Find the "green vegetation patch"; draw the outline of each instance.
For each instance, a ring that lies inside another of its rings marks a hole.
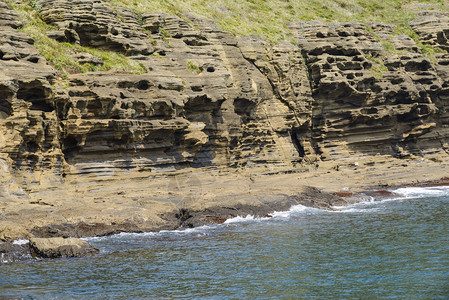
[[[413,38],[424,54],[434,61],[435,54],[444,52],[442,49],[425,44],[420,41],[417,35],[407,23],[416,17],[413,6],[425,4],[430,6],[425,9],[437,9],[449,12],[449,0],[430,0],[422,1],[400,0],[257,0],[170,0],[163,1],[155,0],[107,0],[112,7],[120,6],[130,8],[137,13],[154,12],[162,12],[182,17],[186,13],[201,15],[212,19],[226,31],[236,34],[261,36],[273,43],[283,40],[291,40],[292,36],[288,28],[288,23],[302,20],[341,21],[355,21],[365,23],[371,21],[396,24],[396,34],[405,34]],[[55,29],[43,22],[39,16],[40,6],[36,0],[22,1],[7,0],[8,4],[18,12],[24,25],[22,30],[31,36],[35,41],[35,45],[42,54],[55,68],[64,72],[78,72],[114,70],[135,73],[142,73],[147,71],[142,64],[116,52],[99,50],[68,43],[60,43],[48,37],[45,32]],[[88,64],[81,64],[71,56],[79,52],[85,52],[103,60],[104,64],[100,66]],[[389,40],[378,39],[388,53],[398,53]],[[169,45],[170,35],[162,28],[160,33],[163,40]],[[196,71],[191,65],[189,69]]]
[[[408,25],[408,24],[404,26],[397,29],[396,32],[398,34],[404,34],[410,36],[415,42],[418,47],[425,56],[434,63],[435,63],[437,54],[446,53],[447,53],[447,51],[439,47],[423,43],[421,41],[418,34]]]
[[[184,13],[191,13],[211,18],[225,30],[235,34],[248,35],[258,35],[266,38],[273,43],[283,39],[287,40],[290,34],[287,27],[288,22],[304,20],[343,21],[355,21],[365,23],[369,21],[374,21],[386,23],[393,23],[401,27],[407,26],[407,22],[415,18],[414,11],[407,6],[411,0],[288,0],[168,0],[164,1],[154,0],[110,0],[110,4],[128,7],[139,13],[155,11],[162,12],[182,17]],[[431,8],[443,10],[449,10],[449,0],[426,0],[425,4],[431,4]]]
[[[195,62],[189,61],[187,63],[187,67],[191,72],[196,73],[198,74],[202,72],[199,66],[194,63]]]
[[[377,58],[370,55],[366,55],[366,57],[372,64],[370,70],[375,77],[378,78],[383,78],[384,74],[384,72],[386,72],[389,70],[388,69],[380,58]]]
[[[37,49],[54,68],[64,73],[82,73],[90,71],[104,71],[113,70],[134,73],[142,73],[146,72],[146,68],[139,62],[129,59],[123,54],[111,51],[105,51],[69,43],[61,43],[47,36],[46,31],[57,29],[48,25],[40,18],[39,14],[40,6],[33,0],[28,3],[24,2],[20,3],[10,0],[6,2],[19,14],[20,18],[24,25],[21,30],[33,38],[35,42],[34,44]],[[103,64],[100,66],[89,64],[80,64],[72,55],[85,52],[103,60]]]

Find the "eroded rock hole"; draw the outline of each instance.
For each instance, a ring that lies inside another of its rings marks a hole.
[[[120,146],[126,145],[128,144],[131,138],[129,135],[125,134],[123,135],[122,135],[120,139],[117,139],[114,141],[116,145],[122,145]]]
[[[129,81],[121,81],[117,83],[117,87],[121,89],[126,89],[132,87],[134,87],[135,82]]]
[[[68,136],[63,140],[62,149],[64,155],[66,159],[67,160],[73,157],[75,153],[79,151],[81,148],[77,139],[73,136]]]
[[[241,116],[243,122],[247,122],[250,117],[252,112],[255,107],[255,103],[247,99],[243,98],[236,98],[234,101],[234,109],[235,113]]]
[[[34,57],[31,57],[27,60],[30,62],[34,63],[38,63],[39,61],[39,57],[32,56]]]
[[[37,143],[35,141],[31,141],[26,144],[26,149],[30,152],[36,152],[38,149],[39,148]]]
[[[89,101],[87,104],[87,109],[88,111],[93,113],[96,115],[100,115],[103,110],[103,105],[101,101],[99,100],[92,100],[94,101]]]
[[[11,104],[10,103],[6,101],[0,100],[0,119],[4,119],[10,116],[12,112],[11,108]]]
[[[198,113],[199,112],[208,112],[207,114],[208,116],[210,111],[211,112],[215,115],[219,110],[223,101],[224,100],[214,101],[206,95],[203,95],[194,97],[188,99],[184,106],[184,109],[186,113],[188,112],[194,114]]]
[[[79,37],[75,30],[70,29],[66,29],[64,32],[65,38],[68,43],[75,43],[79,42]]]
[[[17,98],[27,101],[32,103],[30,110],[38,110],[46,112],[50,112],[54,109],[47,101],[50,94],[50,91],[46,88],[42,86],[30,86],[32,87],[26,86],[21,87],[17,93]]]
[[[0,119],[4,119],[11,115],[12,111],[11,105],[11,101],[14,94],[13,93],[7,86],[4,86],[0,85]]]
[[[150,86],[149,82],[145,80],[142,80],[138,82],[137,87],[140,90],[146,90],[150,88]]]
[[[110,30],[111,34],[115,36],[119,34],[118,30],[116,28],[112,27]]]
[[[203,91],[203,90],[202,86],[191,86],[191,90],[195,92],[199,92]]]
[[[291,139],[300,157],[304,157],[305,156],[305,152],[304,148],[301,143],[298,137],[296,132],[292,132],[291,137]]]

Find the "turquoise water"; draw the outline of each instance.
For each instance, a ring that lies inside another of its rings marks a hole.
[[[191,298],[202,299],[449,299],[449,194],[447,189],[409,189],[405,192],[410,198],[392,201],[358,204],[336,213],[299,207],[290,212],[276,214],[274,218],[259,220],[248,218],[235,219],[223,225],[199,228],[182,232],[163,232],[155,234],[123,234],[111,237],[88,239],[101,250],[101,254],[94,258],[46,260],[8,264],[0,264],[0,297],[21,297],[27,299],[67,299],[71,298],[94,299],[154,298],[158,299]]]

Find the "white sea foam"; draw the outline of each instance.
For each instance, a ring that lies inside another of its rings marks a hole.
[[[82,240],[89,241],[100,241],[108,239],[120,239],[134,237],[150,237],[155,235],[158,234],[154,232],[136,233],[129,233],[124,232],[120,233],[108,236],[93,237],[89,237],[81,238]]]
[[[449,195],[449,186],[443,186],[441,187],[409,187],[396,189],[390,191],[398,195],[398,197],[383,199],[377,202],[374,197],[368,196],[361,202],[346,206],[334,206],[335,211],[327,211],[325,212],[346,213],[357,213],[374,212],[380,210],[377,204],[381,202],[402,200],[410,198],[418,198]],[[214,225],[207,225],[191,228],[172,230],[163,230],[159,232],[133,233],[121,233],[110,236],[102,237],[93,237],[83,238],[83,240],[90,241],[100,241],[104,239],[140,238],[148,238],[166,235],[188,235],[190,234],[198,236],[206,235],[211,230],[221,225],[218,224]],[[276,211],[270,214],[266,217],[256,217],[253,215],[239,216],[228,219],[224,222],[225,225],[248,222],[257,222],[275,219],[287,219],[299,213],[308,213],[324,211],[323,209],[312,208],[301,205],[296,205],[291,207],[288,211]],[[24,244],[30,242],[27,240],[18,240],[13,243],[20,244]]]
[[[159,234],[175,234],[180,235],[197,234],[201,234],[210,230],[216,227],[218,225],[204,225],[202,226],[198,226],[200,227],[182,229],[172,230],[164,230],[159,232]]]
[[[276,211],[267,215],[270,215],[266,217],[256,217],[252,215],[240,216],[235,217],[227,220],[223,223],[226,224],[239,223],[246,222],[263,221],[275,219],[279,219],[288,218],[297,213],[303,212],[308,210],[312,211],[313,210],[318,210],[301,205],[296,205],[291,207],[288,211]]]
[[[126,232],[115,234],[110,236],[96,237],[87,237],[82,239],[86,241],[100,241],[108,239],[119,239],[142,238],[148,238],[161,236],[168,235],[186,235],[203,236],[212,230],[220,226],[220,224],[216,224],[214,225],[206,225],[198,227],[192,228],[181,229],[171,230],[164,230],[157,232],[133,233],[126,233]],[[266,217],[256,217],[252,215],[240,216],[228,219],[223,223],[227,225],[230,224],[248,222],[254,222],[265,221],[273,219],[279,219],[288,218],[297,213],[303,212],[307,210],[313,211],[314,210],[319,210],[300,205],[296,205],[291,207],[288,211],[276,211],[270,214]]]
[[[276,211],[271,214],[273,217],[274,218],[288,218],[292,216],[293,214],[298,213],[304,212],[310,210],[308,211],[317,210],[303,205],[294,205],[296,206],[292,206],[288,211]]]
[[[255,217],[252,215],[247,215],[245,216],[239,216],[232,218],[228,219],[223,223],[225,224],[238,223],[255,221],[259,221],[265,219],[269,219],[269,217],[259,218]]]
[[[353,207],[356,205],[352,205],[350,206],[345,207],[341,207],[337,210],[333,211],[330,212],[339,213],[358,213],[375,212],[379,210],[380,210],[380,208],[371,206],[372,207],[368,207],[358,208],[361,206]]]
[[[395,189],[390,191],[398,196],[395,197],[383,199],[377,202],[375,198],[369,196],[371,199],[364,199],[364,201],[347,206],[334,206],[336,213],[343,213],[366,212],[372,212],[380,210],[377,204],[382,202],[397,201],[408,199],[430,197],[438,197],[442,196],[449,195],[449,186],[439,186],[437,187],[408,187]]]
[[[449,195],[449,187],[447,186],[440,186],[436,187],[412,187],[400,188],[392,191],[398,194],[404,195],[405,198],[419,198],[436,196],[436,197],[440,196]]]
[[[131,233],[124,232],[108,236],[98,237],[90,237],[82,238],[82,240],[89,241],[100,241],[108,239],[116,239],[149,238],[163,236],[168,234],[169,235],[173,234],[174,235],[188,235],[190,234],[198,236],[203,236],[208,231],[218,225],[206,225],[198,227],[182,229],[170,230],[162,230],[158,232]]]
[[[28,241],[30,240],[24,239],[19,239],[14,241],[13,240],[12,244],[17,245],[24,245],[30,242]]]

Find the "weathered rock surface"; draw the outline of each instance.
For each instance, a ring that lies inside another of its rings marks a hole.
[[[179,222],[179,228],[191,228],[205,225],[216,224],[220,224],[231,218],[250,215],[257,218],[272,217],[271,213],[275,211],[288,211],[292,206],[299,205],[315,208],[329,210],[334,210],[333,206],[345,206],[363,201],[362,195],[354,195],[354,197],[341,197],[335,194],[324,192],[319,189],[312,187],[306,187],[300,191],[302,192],[291,195],[281,194],[266,195],[264,200],[258,203],[252,203],[249,201],[246,203],[238,203],[231,206],[229,202],[215,206],[211,206],[201,210],[196,210],[181,209],[175,213],[175,217]]]
[[[325,202],[317,203],[312,198],[288,198],[307,185],[326,187],[326,182],[314,177],[318,174],[329,182],[338,182],[339,177],[372,184],[401,177],[401,168],[412,167],[416,177],[426,173],[426,167],[441,172],[449,158],[449,53],[438,53],[431,59],[424,55],[416,41],[405,35],[395,35],[394,26],[387,24],[297,22],[289,25],[296,42],[271,45],[258,38],[238,37],[222,31],[209,20],[190,15],[183,18],[150,12],[141,15],[100,0],[36,0],[42,20],[55,28],[46,33],[56,40],[122,53],[145,66],[148,71],[143,74],[128,74],[111,71],[68,74],[64,80],[34,47],[34,41],[21,30],[19,16],[0,0],[0,184],[0,239],[9,240],[33,231],[39,236],[68,236],[103,235],[125,230],[130,231],[173,228],[181,224],[172,216],[187,206],[188,210],[200,214],[208,209],[214,214],[233,215],[217,208],[226,206],[244,212],[251,207],[264,211],[280,198],[283,204],[304,203],[309,205],[329,207],[341,198],[331,199],[314,193]],[[449,27],[446,13],[423,12],[411,25],[422,43],[448,50]],[[101,65],[103,60],[88,53],[76,53],[74,57],[81,63]],[[270,183],[262,176],[292,174]],[[255,198],[281,194],[285,195],[262,201]],[[374,174],[370,180],[361,177],[364,172]],[[204,218],[225,218],[218,215]]]
[[[447,85],[447,55],[438,55],[435,65],[421,53],[415,41],[406,36],[395,36],[393,25],[375,24],[302,22],[290,24],[299,45],[284,43],[272,46],[260,40],[235,37],[216,28],[210,21],[190,16],[191,22],[163,14],[149,13],[139,16],[125,9],[111,7],[107,2],[88,0],[73,1],[39,0],[42,20],[73,36],[67,40],[78,44],[126,53],[146,66],[149,72],[139,75],[95,72],[70,76],[64,90],[54,86],[54,73],[32,46],[33,41],[15,28],[21,23],[14,16],[4,19],[5,33],[2,49],[2,64],[12,64],[2,81],[2,104],[3,118],[14,125],[10,144],[3,147],[2,152],[8,154],[13,168],[22,168],[31,163],[30,171],[36,171],[36,163],[61,175],[82,174],[110,175],[117,170],[165,171],[188,167],[221,166],[253,166],[267,163],[291,167],[298,163],[324,159],[342,159],[356,153],[372,155],[377,153],[401,157],[444,151],[447,138],[446,103]],[[445,48],[445,15],[429,12],[417,19],[412,26],[425,42]],[[77,54],[83,61],[102,64],[90,55]],[[19,65],[41,62],[43,67],[29,67],[20,72]],[[392,44],[394,49],[386,50],[381,42]]]
[[[91,256],[98,254],[99,249],[92,246],[85,241],[79,239],[69,238],[31,238],[30,241],[30,251],[33,257],[42,258],[78,257]]]
[[[389,154],[400,157],[445,151],[441,145],[447,143],[449,132],[443,117],[446,113],[446,108],[440,98],[445,97],[444,77],[440,77],[438,67],[432,65],[431,61],[419,51],[415,42],[407,36],[393,36],[393,27],[382,24],[334,23],[328,24],[316,22],[300,22],[291,25],[299,40],[309,69],[313,95],[314,113],[312,117],[312,139],[317,145],[316,149],[327,159],[337,159],[358,153],[366,155]],[[382,42],[391,44],[394,49],[387,50],[382,46]]]
[[[40,8],[40,13],[44,21],[49,24],[57,26],[58,31],[50,33],[58,40],[66,42],[79,43],[84,46],[88,46],[97,48],[125,53],[129,55],[139,54],[146,55],[151,53],[151,45],[150,41],[147,37],[140,29],[138,16],[129,9],[121,8],[114,9],[107,1],[91,0],[79,0],[75,1],[55,0],[37,0],[36,3]]]
[[[436,10],[426,10],[418,12],[418,18],[417,18],[409,23],[415,31],[420,37],[421,41],[432,46],[436,46],[449,51],[449,13]]]
[[[8,242],[0,242],[0,263],[8,263],[27,260],[31,259],[29,244],[27,243],[19,245],[20,244],[15,244]]]

